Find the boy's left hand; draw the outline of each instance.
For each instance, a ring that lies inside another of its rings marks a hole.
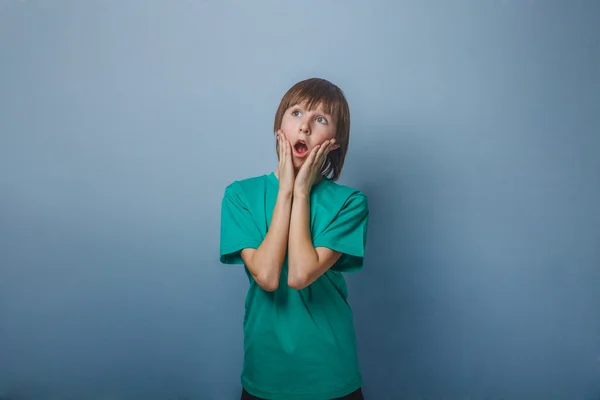
[[[321,168],[328,153],[333,149],[332,147],[335,143],[335,139],[327,140],[321,145],[318,145],[313,148],[307,159],[298,172],[294,185],[294,195],[309,195],[313,184],[321,173]]]

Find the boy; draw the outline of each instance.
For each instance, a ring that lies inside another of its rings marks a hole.
[[[222,203],[220,261],[226,264],[244,264],[250,284],[246,299],[244,323],[244,363],[241,378],[243,388],[242,399],[303,400],[362,399],[362,378],[359,368],[351,309],[347,301],[347,289],[342,273],[362,269],[369,215],[367,197],[359,191],[335,182],[341,174],[349,142],[350,115],[348,105],[343,93],[338,87],[323,79],[309,79],[293,85],[284,96],[275,115],[274,128],[279,163],[276,170],[269,174],[233,182],[226,188]]]

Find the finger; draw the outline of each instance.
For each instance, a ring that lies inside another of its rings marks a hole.
[[[322,150],[323,146],[321,145],[316,145],[311,152],[311,153],[308,158],[307,161],[313,162],[316,160],[319,153]]]
[[[334,150],[335,144],[335,139],[332,139],[329,144],[325,152],[323,157],[326,158],[329,153]]]
[[[332,151],[336,148],[336,140],[334,139],[332,139],[328,147],[327,151],[326,155],[327,154]]]
[[[317,155],[322,148],[324,146],[318,145],[316,145],[312,150],[308,156],[306,160],[307,168],[313,168],[314,165],[317,160]]]
[[[278,142],[280,147],[280,149],[283,144],[283,140],[282,140],[284,136],[283,135],[283,131],[280,129],[278,129],[277,132]]]
[[[329,140],[327,140],[323,145],[322,150],[320,155],[326,154],[328,151],[331,145],[331,141]]]
[[[319,158],[317,162],[317,163],[320,168],[323,164],[327,156],[330,152],[335,141],[333,138],[332,140],[328,141],[322,152],[319,154]]]
[[[328,152],[332,151],[332,149],[333,151],[336,143],[336,140],[335,139],[331,139],[330,142],[328,149]]]
[[[286,139],[284,139],[285,143],[286,151],[286,159],[291,165],[292,159],[292,152],[291,143]]]
[[[331,143],[330,150],[331,151],[335,150],[340,147],[337,143],[335,139],[332,139]]]
[[[287,145],[285,140],[281,134],[280,136],[282,152],[282,156],[281,160],[282,166],[287,160]]]
[[[283,159],[283,151],[284,149],[282,143],[281,136],[278,132],[277,137],[277,144],[278,150],[279,162],[281,163]]]
[[[327,141],[323,143],[323,144],[317,155],[317,159],[319,163],[321,163],[328,152],[331,145],[331,141]]]

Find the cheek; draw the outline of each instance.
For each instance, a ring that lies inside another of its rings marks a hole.
[[[314,136],[318,143],[322,143],[327,140],[335,138],[335,131],[328,129],[322,129],[315,132],[314,131]]]
[[[287,128],[288,130],[292,128],[293,126],[293,120],[292,120],[286,116],[282,119],[281,125],[281,129],[285,130]]]

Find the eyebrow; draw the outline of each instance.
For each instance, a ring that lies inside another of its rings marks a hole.
[[[319,114],[322,114],[323,116],[332,117],[332,114],[326,113],[323,109],[322,107],[319,107],[313,110]],[[291,108],[299,108],[303,110],[307,110],[300,104],[295,104],[290,107]]]

